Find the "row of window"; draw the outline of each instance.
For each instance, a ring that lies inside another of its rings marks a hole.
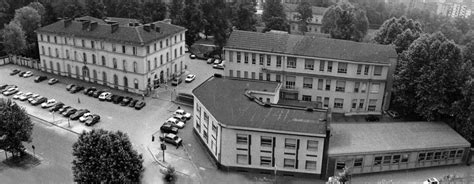
[[[315,101],[318,106],[318,108],[328,108],[330,99],[329,97],[324,97],[324,100],[322,96],[316,96],[316,100]],[[352,99],[351,109],[356,110],[362,110],[366,107],[364,107],[365,103],[365,99]],[[335,98],[334,101],[333,108],[338,109],[343,109],[344,105],[344,99],[340,98]],[[367,111],[376,111],[377,105],[377,99],[369,99],[368,107]],[[302,101],[306,101],[310,102],[313,101],[312,95],[304,95],[303,93],[302,97]]]
[[[433,161],[443,160],[450,159],[458,158],[462,158],[464,151],[462,150],[446,150],[442,151],[440,150],[441,151],[423,152],[418,154],[418,162]]]
[[[296,159],[286,158],[285,157],[283,168],[292,169],[298,169],[296,163]],[[260,156],[260,166],[267,167],[272,167],[273,163],[271,162],[273,161],[272,157],[266,156]],[[248,165],[249,163],[249,159],[248,155],[244,154],[237,154],[236,161],[237,164],[244,165]],[[305,170],[316,170],[317,168],[317,162],[313,160],[306,160],[305,163]]]
[[[263,147],[271,147],[275,144],[274,141],[274,137],[266,136],[260,136],[260,146]],[[285,138],[285,142],[284,147],[286,149],[296,149],[297,147],[297,139],[291,138]],[[313,151],[317,153],[318,149],[319,142],[315,140],[307,140],[307,145],[306,149],[309,151]],[[249,135],[247,134],[237,134],[236,137],[236,143],[239,144],[243,144],[247,145],[249,142]]]
[[[257,64],[257,58],[259,62],[259,65],[264,66],[272,66],[272,55],[258,54],[254,53],[240,52],[236,52],[236,62],[239,63],[243,62],[245,64]],[[324,71],[329,72],[333,72],[333,66],[334,62],[332,61],[319,60],[319,71],[324,72]],[[289,55],[286,59],[286,68],[297,68],[298,61],[296,57],[289,57]],[[304,59],[304,70],[315,70],[315,66],[316,60],[314,59]],[[363,70],[363,75],[369,75],[370,65],[366,65],[358,64],[356,74],[361,75]],[[347,74],[348,63],[342,62],[337,62],[337,73]],[[373,66],[373,76],[381,76],[383,67],[381,66]],[[284,56],[276,56],[275,67],[279,68],[282,67],[282,61],[284,60]],[[229,62],[233,62],[234,58],[233,55],[234,51],[229,51]]]

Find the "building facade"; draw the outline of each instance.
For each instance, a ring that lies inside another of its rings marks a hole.
[[[280,92],[280,99],[287,100],[314,102],[317,108],[330,109],[334,112],[348,114],[378,114],[389,108],[390,94],[392,83],[392,75],[396,66],[397,55],[393,47],[389,46],[339,40],[315,37],[296,35],[234,31],[231,35],[226,46],[224,47],[226,64],[224,72],[226,76],[241,78],[274,81],[282,83],[282,88]]]
[[[322,19],[324,14],[327,9],[323,7],[311,6],[312,12],[312,16],[313,16],[310,22],[308,23],[307,28],[305,34],[319,34],[323,33],[321,29],[322,25]],[[298,17],[299,14],[296,9],[297,9],[298,4],[286,3],[283,4],[285,15],[286,13],[287,20],[289,20],[290,26],[290,33],[293,34],[302,34],[299,21],[297,17]]]
[[[37,30],[38,42],[42,70],[47,72],[78,79],[136,93],[146,93],[158,84],[168,80],[182,72],[184,68],[182,60],[184,56],[185,43],[184,28],[163,22],[159,22],[143,25],[136,23],[120,24],[116,21],[92,21],[86,18],[74,20],[62,20]]]
[[[210,155],[221,169],[241,171],[257,171],[262,173],[294,176],[303,175],[317,177],[324,176],[328,139],[327,135],[326,122],[320,121],[326,117],[326,111],[318,111],[310,112],[305,109],[295,109],[278,106],[274,103],[281,87],[280,83],[263,81],[212,77],[193,90],[194,100],[194,132],[199,138]],[[264,104],[272,104],[270,108]]]

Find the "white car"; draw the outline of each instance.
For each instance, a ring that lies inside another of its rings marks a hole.
[[[184,128],[185,124],[184,122],[177,120],[179,119],[173,118],[169,118],[166,122],[175,124],[176,126],[177,127],[181,129]]]
[[[89,116],[93,115],[89,112],[87,113],[86,113],[82,116],[79,118],[80,123],[81,122],[85,122],[89,117]]]
[[[19,96],[20,98],[23,94],[24,96],[24,93],[20,91],[21,92],[19,92],[12,96],[14,97],[11,98],[15,99],[19,99]]]
[[[435,178],[430,178],[426,180],[422,183],[425,184],[439,184],[439,180]]]
[[[181,109],[177,109],[179,110],[176,110],[174,114],[183,116],[184,117],[187,119],[189,119],[193,116],[189,113],[188,113]]]
[[[186,76],[185,82],[188,83],[194,81],[196,77],[194,74],[190,74]]]
[[[104,92],[100,94],[98,98],[99,98],[99,100],[103,101],[104,100],[108,97],[112,95],[110,92]]]
[[[24,101],[31,97],[33,94],[34,93],[28,92],[26,93],[22,94],[24,95],[19,96],[19,98],[18,99],[22,101]]]
[[[48,101],[41,104],[41,107],[44,108],[48,108],[53,106],[57,104],[57,101],[54,99],[49,99]]]
[[[3,92],[3,95],[8,96],[16,93],[20,90],[16,87],[12,87],[7,90]]]
[[[33,76],[33,73],[31,71],[27,71],[23,76],[25,78],[27,78]]]
[[[35,94],[31,95],[28,99],[29,103],[30,102],[37,98],[38,96],[39,98],[39,94]]]
[[[224,60],[219,64],[213,64],[213,68],[220,69],[224,69],[225,65],[225,60]]]

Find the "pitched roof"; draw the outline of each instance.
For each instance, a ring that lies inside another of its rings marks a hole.
[[[230,49],[238,49],[286,54],[304,56],[332,59],[337,59],[360,62],[383,63],[389,63],[389,58],[396,58],[397,55],[393,46],[389,45],[383,45],[350,41],[344,40],[325,38],[313,36],[309,36],[286,34],[262,33],[236,30],[232,32],[225,48]]]
[[[329,155],[337,155],[374,152],[389,152],[409,150],[431,149],[461,147],[469,147],[470,143],[446,124],[441,122],[388,122],[366,123],[331,123],[332,135],[330,140],[329,151]]]
[[[312,14],[315,15],[323,15],[328,8],[315,6],[311,6]],[[283,3],[284,11],[287,12],[296,12],[296,10],[298,6],[298,4],[295,4]]]
[[[185,28],[160,21],[152,23],[157,27],[160,27],[160,32],[153,30],[147,31],[143,29],[144,25],[134,27],[119,25],[116,31],[112,32],[111,25],[99,23],[95,28],[91,30],[87,29],[83,29],[82,22],[73,20],[68,26],[65,26],[65,20],[61,20],[46,26],[42,27],[37,30],[38,33],[51,33],[63,35],[68,35],[76,37],[81,37],[95,39],[101,39],[110,41],[115,42],[123,42],[131,44],[143,45],[166,37],[180,32],[185,31]]]
[[[277,90],[279,83],[275,82],[229,78],[224,77],[220,78],[212,77],[193,90],[194,95],[219,122],[229,126],[248,128],[252,128],[303,133],[314,134],[325,134],[326,130],[326,123],[318,121],[325,118],[325,112],[310,112],[303,110],[275,107],[265,107],[255,102],[249,100],[245,93],[248,90],[274,92]]]

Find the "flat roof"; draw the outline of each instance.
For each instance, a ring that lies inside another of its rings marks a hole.
[[[280,107],[266,107],[250,100],[245,94],[247,90],[274,92],[278,89],[279,83],[275,82],[221,77],[212,77],[193,90],[195,96],[216,119],[216,120],[225,125],[246,128],[251,128],[284,131],[305,133],[312,134],[326,134],[326,123],[318,121],[325,118],[326,113],[314,111],[310,112],[303,110]]]
[[[432,149],[454,147],[470,147],[470,143],[446,124],[442,122],[389,122],[361,123],[358,122],[354,123],[331,123],[331,135],[329,147],[329,155],[341,155],[362,153],[385,152],[390,152],[414,150]]]

